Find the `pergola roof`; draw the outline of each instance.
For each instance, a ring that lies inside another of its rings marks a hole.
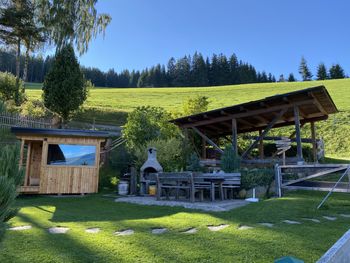
[[[294,107],[297,106],[299,110],[301,124],[323,120],[327,119],[329,114],[338,112],[335,104],[324,86],[319,86],[273,96],[258,100],[218,109],[176,119],[171,122],[183,128],[189,128],[194,127],[206,134],[215,137],[230,135],[232,134],[232,119],[235,119],[237,124],[237,133],[241,133],[264,130],[275,117],[282,113],[282,117],[277,121],[274,127],[280,127],[294,125]]]

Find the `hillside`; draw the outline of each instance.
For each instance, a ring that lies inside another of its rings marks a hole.
[[[341,80],[333,80],[319,81],[249,84],[228,86],[192,88],[130,88],[126,89],[120,88],[96,88],[90,91],[89,97],[84,108],[84,112],[78,114],[77,119],[85,121],[92,122],[94,115],[96,118],[96,122],[121,125],[125,122],[126,114],[134,109],[138,106],[145,105],[159,106],[171,111],[181,111],[183,102],[188,98],[199,95],[208,97],[211,102],[209,106],[212,109],[250,101],[263,98],[269,96],[288,92],[318,85],[325,85],[341,113],[331,116],[329,120],[318,124],[319,135],[325,139],[326,143],[326,151],[328,155],[340,157],[350,157],[350,121],[347,119],[350,114],[350,79],[343,79]],[[29,84],[27,87],[27,93],[30,99],[40,99],[41,94],[40,85],[37,84],[33,85]],[[309,130],[305,126],[304,131],[305,135],[309,135]]]

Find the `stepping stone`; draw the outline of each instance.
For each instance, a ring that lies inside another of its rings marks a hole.
[[[127,236],[132,235],[134,234],[134,230],[130,229],[125,229],[127,230],[118,231],[117,230],[114,234],[118,236]]]
[[[270,227],[270,228],[274,226],[274,224],[270,223],[258,223],[263,226]]]
[[[290,220],[283,220],[284,223],[291,224],[301,224],[301,222]]]
[[[318,219],[312,218],[303,218],[303,220],[311,221],[315,223],[319,223],[322,222]]]
[[[152,229],[151,233],[154,234],[162,234],[168,231],[167,230],[166,228],[154,228],[156,229]]]
[[[96,233],[100,232],[100,228],[88,228],[84,231],[87,233],[95,234]]]
[[[340,214],[340,216],[346,218],[350,218],[350,214]]]
[[[325,216],[324,216],[322,217],[330,221],[334,221],[338,218],[337,217]]]
[[[28,225],[23,225],[25,226],[20,226],[8,228],[8,230],[14,231],[18,231],[27,230],[32,228],[32,226]]]
[[[189,228],[189,229],[181,233],[188,234],[193,234],[197,232],[198,230],[195,228]]]
[[[253,227],[245,225],[242,225],[238,227],[238,230],[246,230],[254,228]]]
[[[70,229],[66,227],[53,227],[48,229],[49,233],[54,234],[63,234],[67,233]]]
[[[215,231],[213,232],[218,231],[219,231],[223,229],[228,227],[230,225],[226,224],[220,224],[222,225],[214,226],[208,226],[208,229],[211,231]]]

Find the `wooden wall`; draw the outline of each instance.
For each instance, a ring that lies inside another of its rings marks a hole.
[[[57,137],[46,136],[45,138],[37,136],[21,136],[17,135],[18,138],[28,141],[42,141],[42,148],[40,170],[40,181],[39,194],[72,194],[95,193],[98,191],[99,172],[100,154],[101,143],[105,140],[101,138],[79,137],[80,138]],[[50,144],[67,144],[88,145],[92,145],[96,146],[95,166],[61,166],[47,165],[48,145]],[[34,166],[29,165],[29,169]]]

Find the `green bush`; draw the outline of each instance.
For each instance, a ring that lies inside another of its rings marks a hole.
[[[266,187],[266,192],[265,194],[268,198],[270,194],[270,189],[271,185],[274,180],[274,170],[270,168],[257,168],[253,169],[243,168],[245,169],[241,169],[241,188],[248,190],[259,186]]]
[[[187,169],[188,171],[199,172],[203,171],[204,169],[205,168],[200,165],[200,159],[196,153],[192,153],[188,159],[187,162]]]
[[[99,174],[99,189],[108,189],[115,190],[117,185],[119,181],[116,171],[110,168],[103,167],[105,168],[101,168]]]
[[[223,153],[221,157],[221,170],[222,170],[227,173],[236,172],[238,172],[240,168],[240,165],[241,161],[239,156],[235,153],[233,148],[232,145],[227,145],[225,148]]]
[[[19,147],[17,144],[14,146],[7,146],[0,148],[0,239],[2,238],[4,233],[5,227],[5,223],[10,219],[16,215],[17,211],[14,207],[15,199],[17,196],[17,188],[21,185],[23,180],[24,170],[18,167],[19,159]]]
[[[19,81],[19,87],[17,87],[16,82],[16,76],[8,72],[0,72],[0,99],[5,100],[3,101],[14,100],[19,102],[19,104],[20,104],[25,101],[24,84],[22,80]]]
[[[48,111],[48,110],[44,105],[44,103],[40,100],[28,100],[28,101],[21,105],[21,114],[27,116],[37,117],[40,118],[52,115],[52,113]]]
[[[165,140],[179,135],[179,129],[173,124],[169,122],[171,118],[170,114],[166,112],[163,108],[157,107],[145,106],[141,106],[143,107],[138,107],[132,112],[128,114],[127,122],[123,130],[123,137],[127,140],[127,144],[129,148],[139,147],[143,146],[148,142],[156,139]]]
[[[166,140],[158,139],[150,141],[146,145],[135,148],[134,154],[136,161],[136,167],[138,171],[142,165],[147,159],[147,150],[149,147],[153,147],[157,149],[157,158],[162,167],[164,171],[169,172],[180,171],[184,169],[186,165],[187,149],[183,140],[176,138],[171,138]]]

